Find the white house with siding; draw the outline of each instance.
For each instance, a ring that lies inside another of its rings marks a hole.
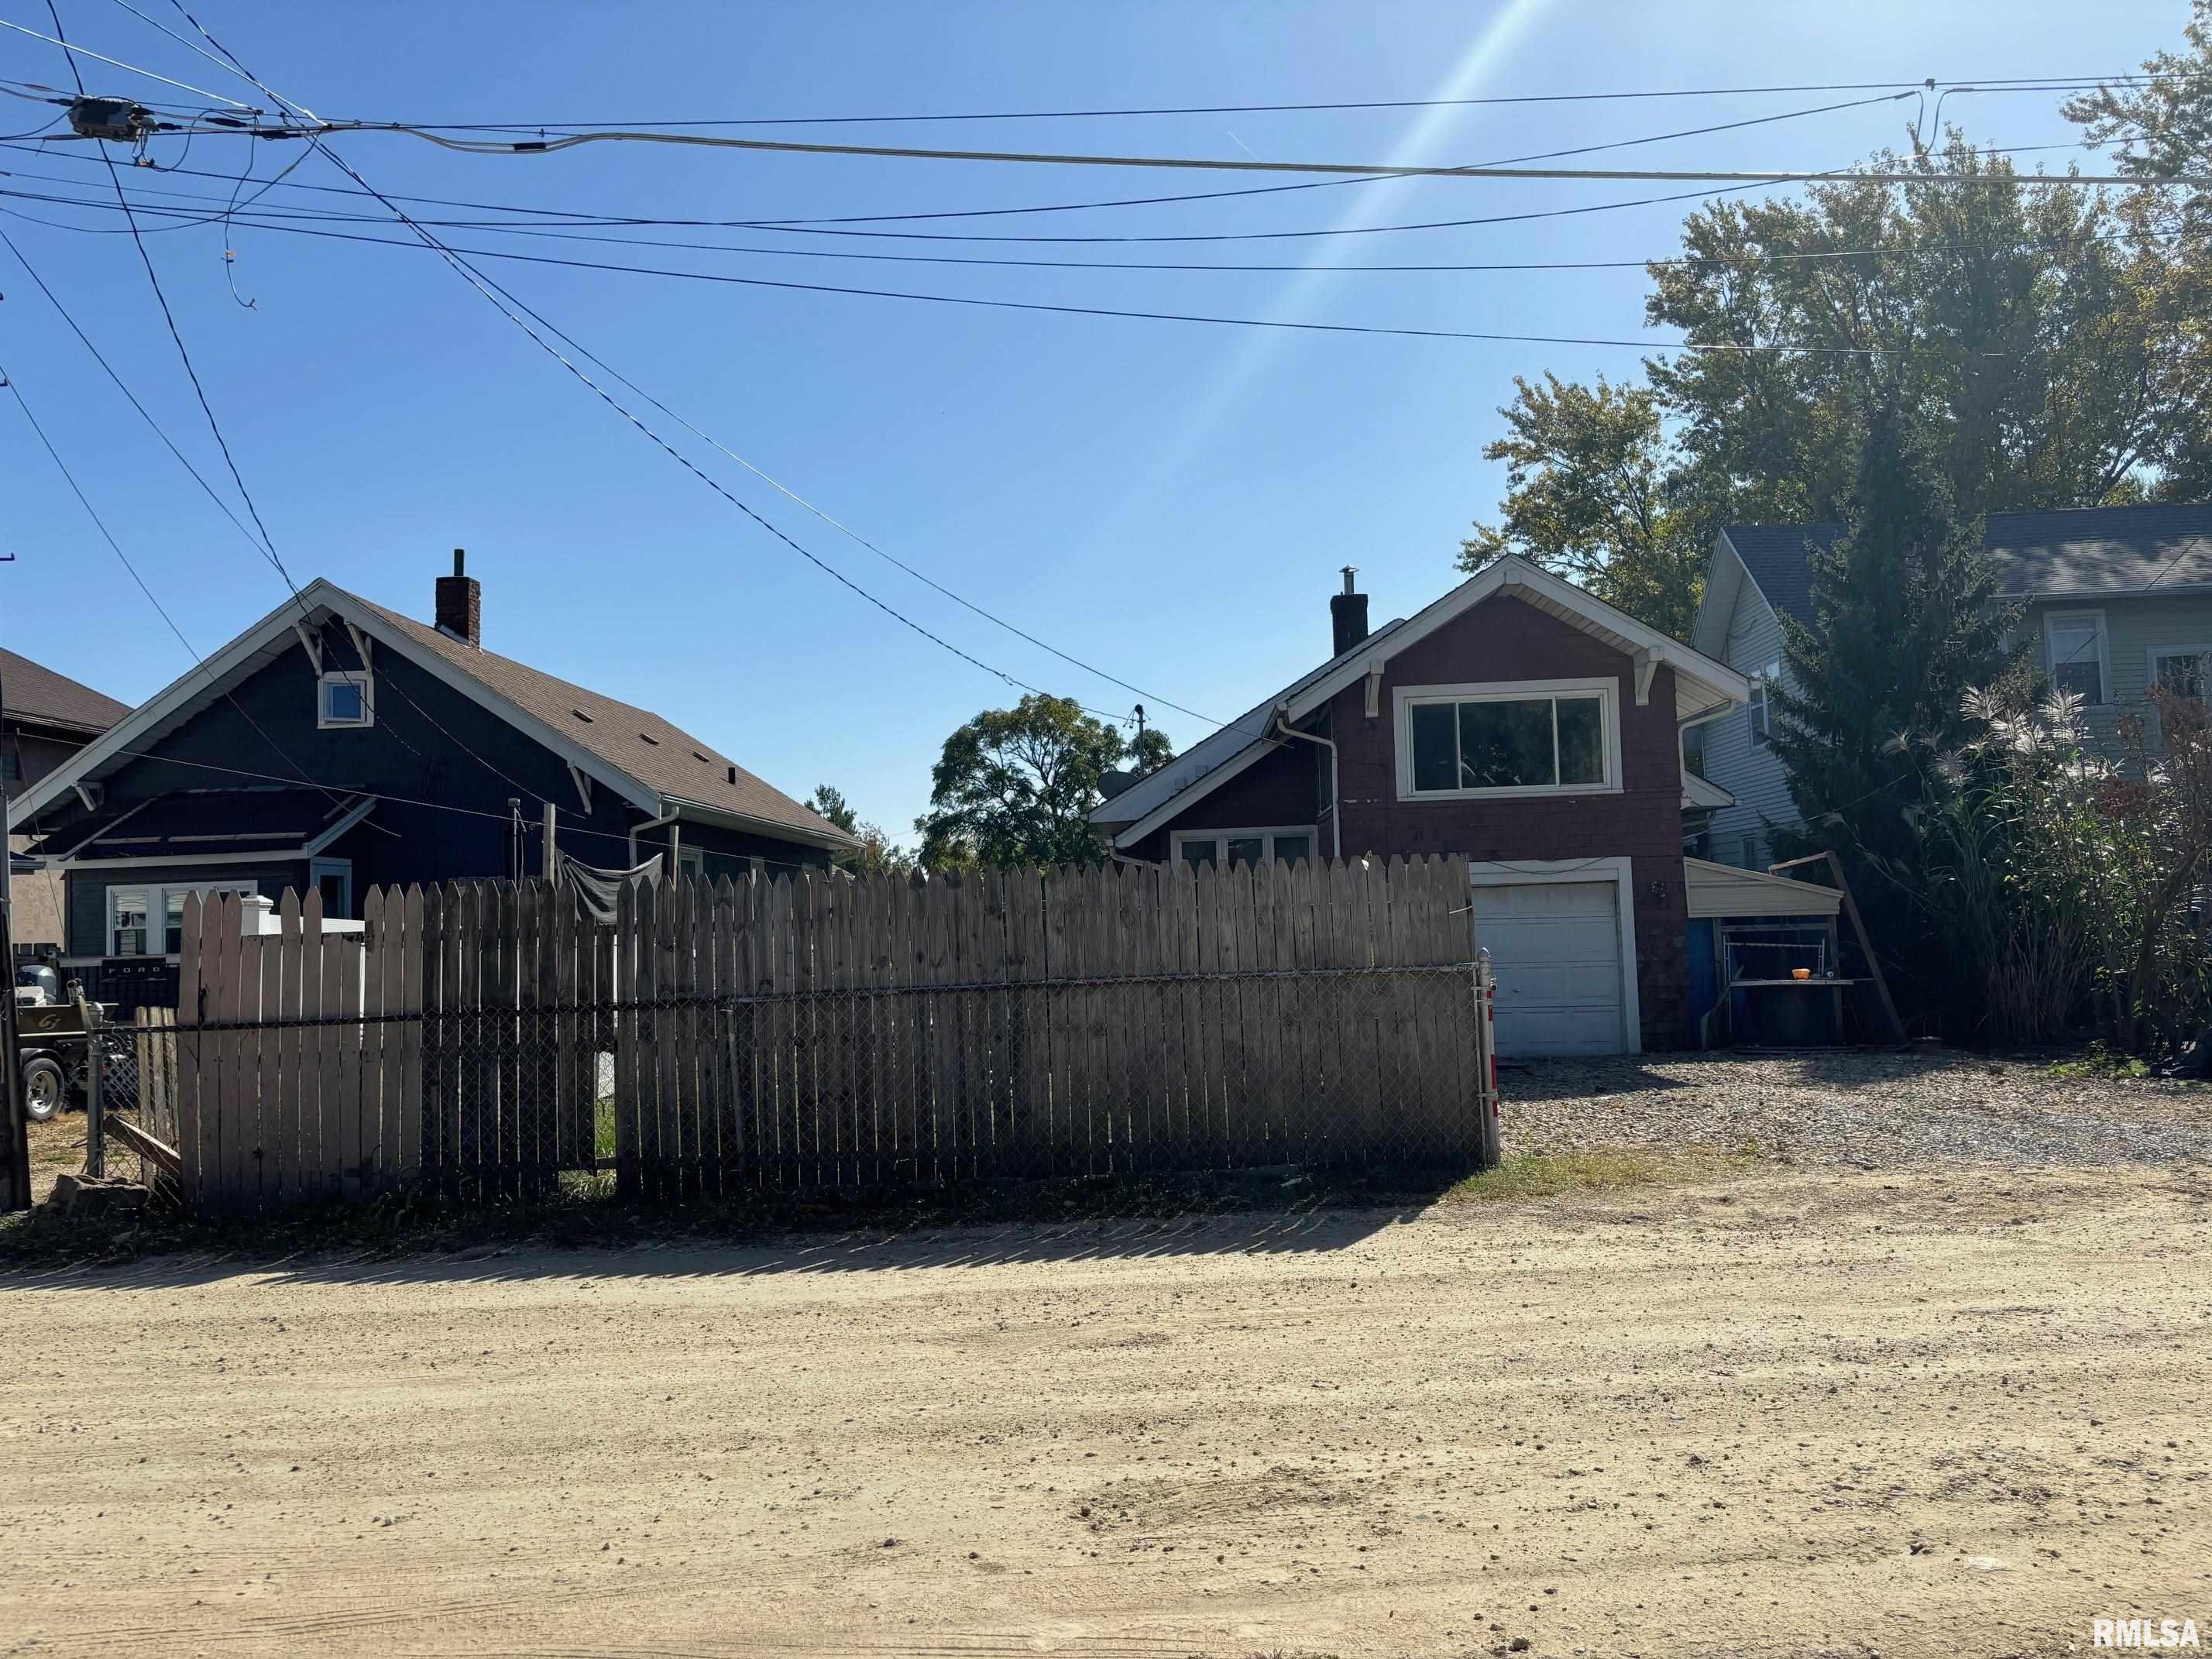
[[[2026,605],[2024,623],[2042,666],[2057,685],[2083,696],[2094,740],[2120,759],[2119,717],[2142,708],[2152,685],[2203,700],[2212,689],[2212,505],[2195,502],[1989,514],[1984,520],[1984,546],[1997,564],[2001,597]],[[1768,713],[1763,684],[1782,675],[1783,615],[1812,617],[1809,549],[1832,542],[1843,526],[1828,522],[1792,526],[1730,526],[1717,533],[1692,645],[1747,677],[1753,686],[1747,707],[1702,726],[1688,740],[1704,778],[1735,799],[1711,811],[1692,850],[1722,863],[1757,869],[1772,860],[1772,830],[1798,822],[1781,762],[1765,741]]]

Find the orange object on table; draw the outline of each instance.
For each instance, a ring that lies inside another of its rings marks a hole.
[[[1803,968],[1797,968],[1790,970],[1792,978],[1800,981],[1809,980],[1812,975],[1811,969]]]

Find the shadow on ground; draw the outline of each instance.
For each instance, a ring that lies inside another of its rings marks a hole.
[[[1457,1173],[1413,1178],[1224,1177],[1009,1183],[921,1194],[804,1194],[775,1200],[656,1206],[580,1194],[476,1205],[418,1200],[315,1206],[251,1217],[76,1217],[40,1211],[0,1225],[0,1283],[15,1289],[183,1287],[245,1274],[275,1274],[282,1283],[461,1284],[539,1279],[894,1272],[1012,1263],[1337,1251],[1424,1211],[1456,1182]]]

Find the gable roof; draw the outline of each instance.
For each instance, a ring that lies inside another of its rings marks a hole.
[[[427,652],[667,799],[702,805],[752,823],[780,828],[824,844],[858,845],[832,823],[652,711],[599,694],[517,661],[469,645],[428,625],[365,600],[355,599]]]
[[[129,706],[8,649],[0,647],[0,695],[4,695],[4,714],[9,723],[48,726],[89,733],[106,730],[131,712]]]
[[[2172,503],[1989,514],[1984,518],[1984,545],[1997,567],[1999,594],[2007,598],[2123,595],[2139,592],[2212,591],[2212,503]],[[1831,544],[1844,527],[1838,522],[1826,521],[1793,526],[1728,526],[1720,533],[1768,603],[1778,611],[1811,620],[1809,549]]]
[[[1723,532],[1765,601],[1778,612],[1809,622],[1813,616],[1808,551],[1812,546],[1826,546],[1843,532],[1843,525],[1834,520],[1797,526],[1729,526]]]
[[[1408,618],[1395,619],[1222,727],[1186,753],[1093,809],[1091,821],[1115,831],[1115,845],[1127,845],[1141,838],[1278,746],[1264,739],[1279,708],[1293,726],[1397,653],[1486,599],[1510,587],[1518,598],[1642,660],[1674,668],[1678,720],[1746,700],[1749,689],[1741,675],[1520,557],[1507,554]]]
[[[858,843],[828,821],[659,716],[481,649],[317,578],[300,592],[136,710],[11,804],[10,821],[28,822],[79,781],[89,779],[120,754],[173,729],[222,695],[230,684],[300,646],[295,628],[303,617],[343,621],[374,643],[416,662],[653,817],[686,808],[684,815],[828,847],[847,848]]]

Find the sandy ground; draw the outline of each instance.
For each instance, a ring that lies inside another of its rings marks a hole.
[[[718,1655],[775,1654],[1389,1655],[1542,1654],[2037,1654],[2087,1648],[2092,1616],[2212,1616],[2212,1180],[2142,1168],[2109,1173],[1794,1173],[1536,1203],[1447,1202],[1425,1211],[810,1241],[785,1249],[560,1254],[256,1271],[177,1261],[1,1283],[0,1651],[37,1654]]]

